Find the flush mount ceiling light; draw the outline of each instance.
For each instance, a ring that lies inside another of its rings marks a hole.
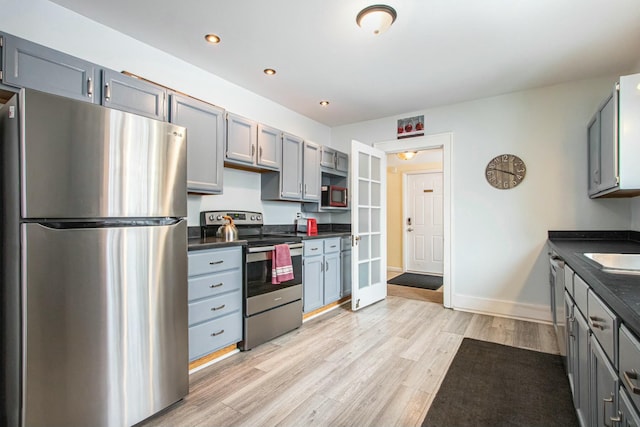
[[[326,100],[323,100],[319,102],[320,105],[324,107],[328,106],[330,102]]]
[[[206,34],[204,37],[206,41],[212,44],[218,44],[221,40],[219,36],[215,34]]]
[[[410,160],[414,158],[417,154],[417,151],[408,151],[404,152],[396,153],[396,155],[399,159],[404,160]]]
[[[361,10],[356,17],[356,21],[359,26],[368,32],[377,35],[386,31],[394,22],[397,16],[396,11],[391,7],[387,5],[372,5]]]
[[[262,71],[267,75],[274,75],[276,74],[276,70],[275,69],[267,68]]]

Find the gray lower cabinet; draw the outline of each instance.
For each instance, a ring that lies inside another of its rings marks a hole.
[[[612,418],[615,418],[617,405],[616,398],[618,386],[618,382],[617,373],[609,361],[606,354],[594,336],[592,335],[590,343],[590,368],[591,374],[590,393],[591,425],[598,426],[610,426],[612,422]]]
[[[52,49],[9,35],[0,35],[4,63],[2,67],[2,83],[13,86],[29,88],[57,95],[93,103],[100,103],[99,84],[96,83],[99,78],[99,67],[94,64]]]
[[[340,297],[341,283],[340,238],[330,238],[326,239],[318,239],[308,240],[304,242],[303,268],[303,311],[307,313],[328,304],[337,301]]]
[[[224,109],[183,95],[172,93],[170,99],[169,121],[187,129],[187,190],[190,192],[206,194],[219,194],[223,192],[223,174],[224,162],[223,158],[225,132]]]
[[[575,321],[572,333],[575,340],[575,353],[573,365],[574,393],[574,401],[579,421],[583,427],[590,426],[590,413],[589,404],[590,370],[589,362],[590,352],[590,337],[588,324],[582,313],[574,305],[574,317]]]
[[[640,427],[640,415],[633,405],[626,391],[622,386],[619,389],[618,422],[620,427]]]
[[[167,91],[163,88],[146,81],[111,70],[105,69],[102,72],[102,105],[112,108],[132,113],[162,121],[166,120],[167,112],[167,107],[166,103]]]
[[[635,426],[640,427],[638,420],[640,416],[638,409],[640,406],[640,338],[636,337],[625,325],[621,325],[619,329],[619,372],[620,382],[619,405],[620,415],[622,419],[622,425],[627,426]]]
[[[340,297],[351,295],[351,256],[352,252],[351,245],[351,240],[350,236],[345,236],[341,238],[341,273],[342,277],[341,284],[341,292]]]
[[[195,251],[191,251],[188,255],[189,277],[188,281],[189,329],[189,360],[192,361],[242,340],[242,250],[240,246],[236,247]]]

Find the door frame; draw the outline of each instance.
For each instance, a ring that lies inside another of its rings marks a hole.
[[[408,242],[408,232],[405,227],[404,221],[406,220],[408,208],[408,175],[417,175],[438,173],[443,174],[442,168],[437,169],[423,170],[417,170],[407,171],[402,173],[402,193],[403,237],[403,273],[408,271],[407,267],[408,261],[408,251],[409,247]],[[435,273],[427,273],[432,275]]]
[[[442,133],[402,139],[396,140],[384,141],[373,143],[373,146],[387,153],[396,153],[409,150],[420,150],[436,148],[441,148],[443,151],[443,161],[442,166],[443,172],[444,210],[444,240],[443,293],[443,303],[444,307],[451,308],[454,306],[453,295],[455,295],[455,278],[453,272],[453,266],[455,262],[453,258],[452,243],[452,237],[454,233],[453,220],[452,222],[454,208],[453,203],[452,185],[453,179],[452,161],[453,141],[453,132]]]

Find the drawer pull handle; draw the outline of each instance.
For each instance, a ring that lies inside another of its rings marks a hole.
[[[607,425],[606,416],[606,404],[609,403],[613,403],[613,396],[612,394],[610,398],[603,398],[603,425],[606,427],[613,427],[608,424]]]
[[[220,305],[221,306],[211,308],[211,311],[215,311],[223,309],[226,305],[227,304],[224,304]]]
[[[223,329],[218,332],[211,333],[212,338],[213,337],[223,334],[225,332],[224,329]]]
[[[224,261],[225,260],[221,260],[217,261],[212,261],[208,263],[211,265],[218,265],[223,263]]]
[[[638,373],[634,370],[630,371],[624,371],[623,377],[625,382],[630,390],[633,394],[640,394],[640,387],[636,386],[633,382],[638,380]]]
[[[208,287],[212,288],[215,288],[223,286],[223,282],[221,282],[216,284],[212,284]]]
[[[320,248],[315,247],[317,248],[312,248],[309,250],[314,251],[315,251],[319,249]]]
[[[589,318],[592,322],[596,322],[604,320],[605,319],[602,319],[596,316],[589,316]]]
[[[331,245],[330,248],[336,248],[336,245]]]

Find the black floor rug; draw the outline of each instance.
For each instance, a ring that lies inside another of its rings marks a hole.
[[[414,287],[426,289],[435,290],[439,289],[443,284],[443,278],[439,276],[435,276],[422,274],[404,273],[391,279],[386,283],[391,284]]]
[[[568,381],[560,356],[465,338],[462,343],[423,422],[422,427],[457,426],[494,427],[503,426],[531,427],[536,426],[555,427],[579,426],[572,401]]]

